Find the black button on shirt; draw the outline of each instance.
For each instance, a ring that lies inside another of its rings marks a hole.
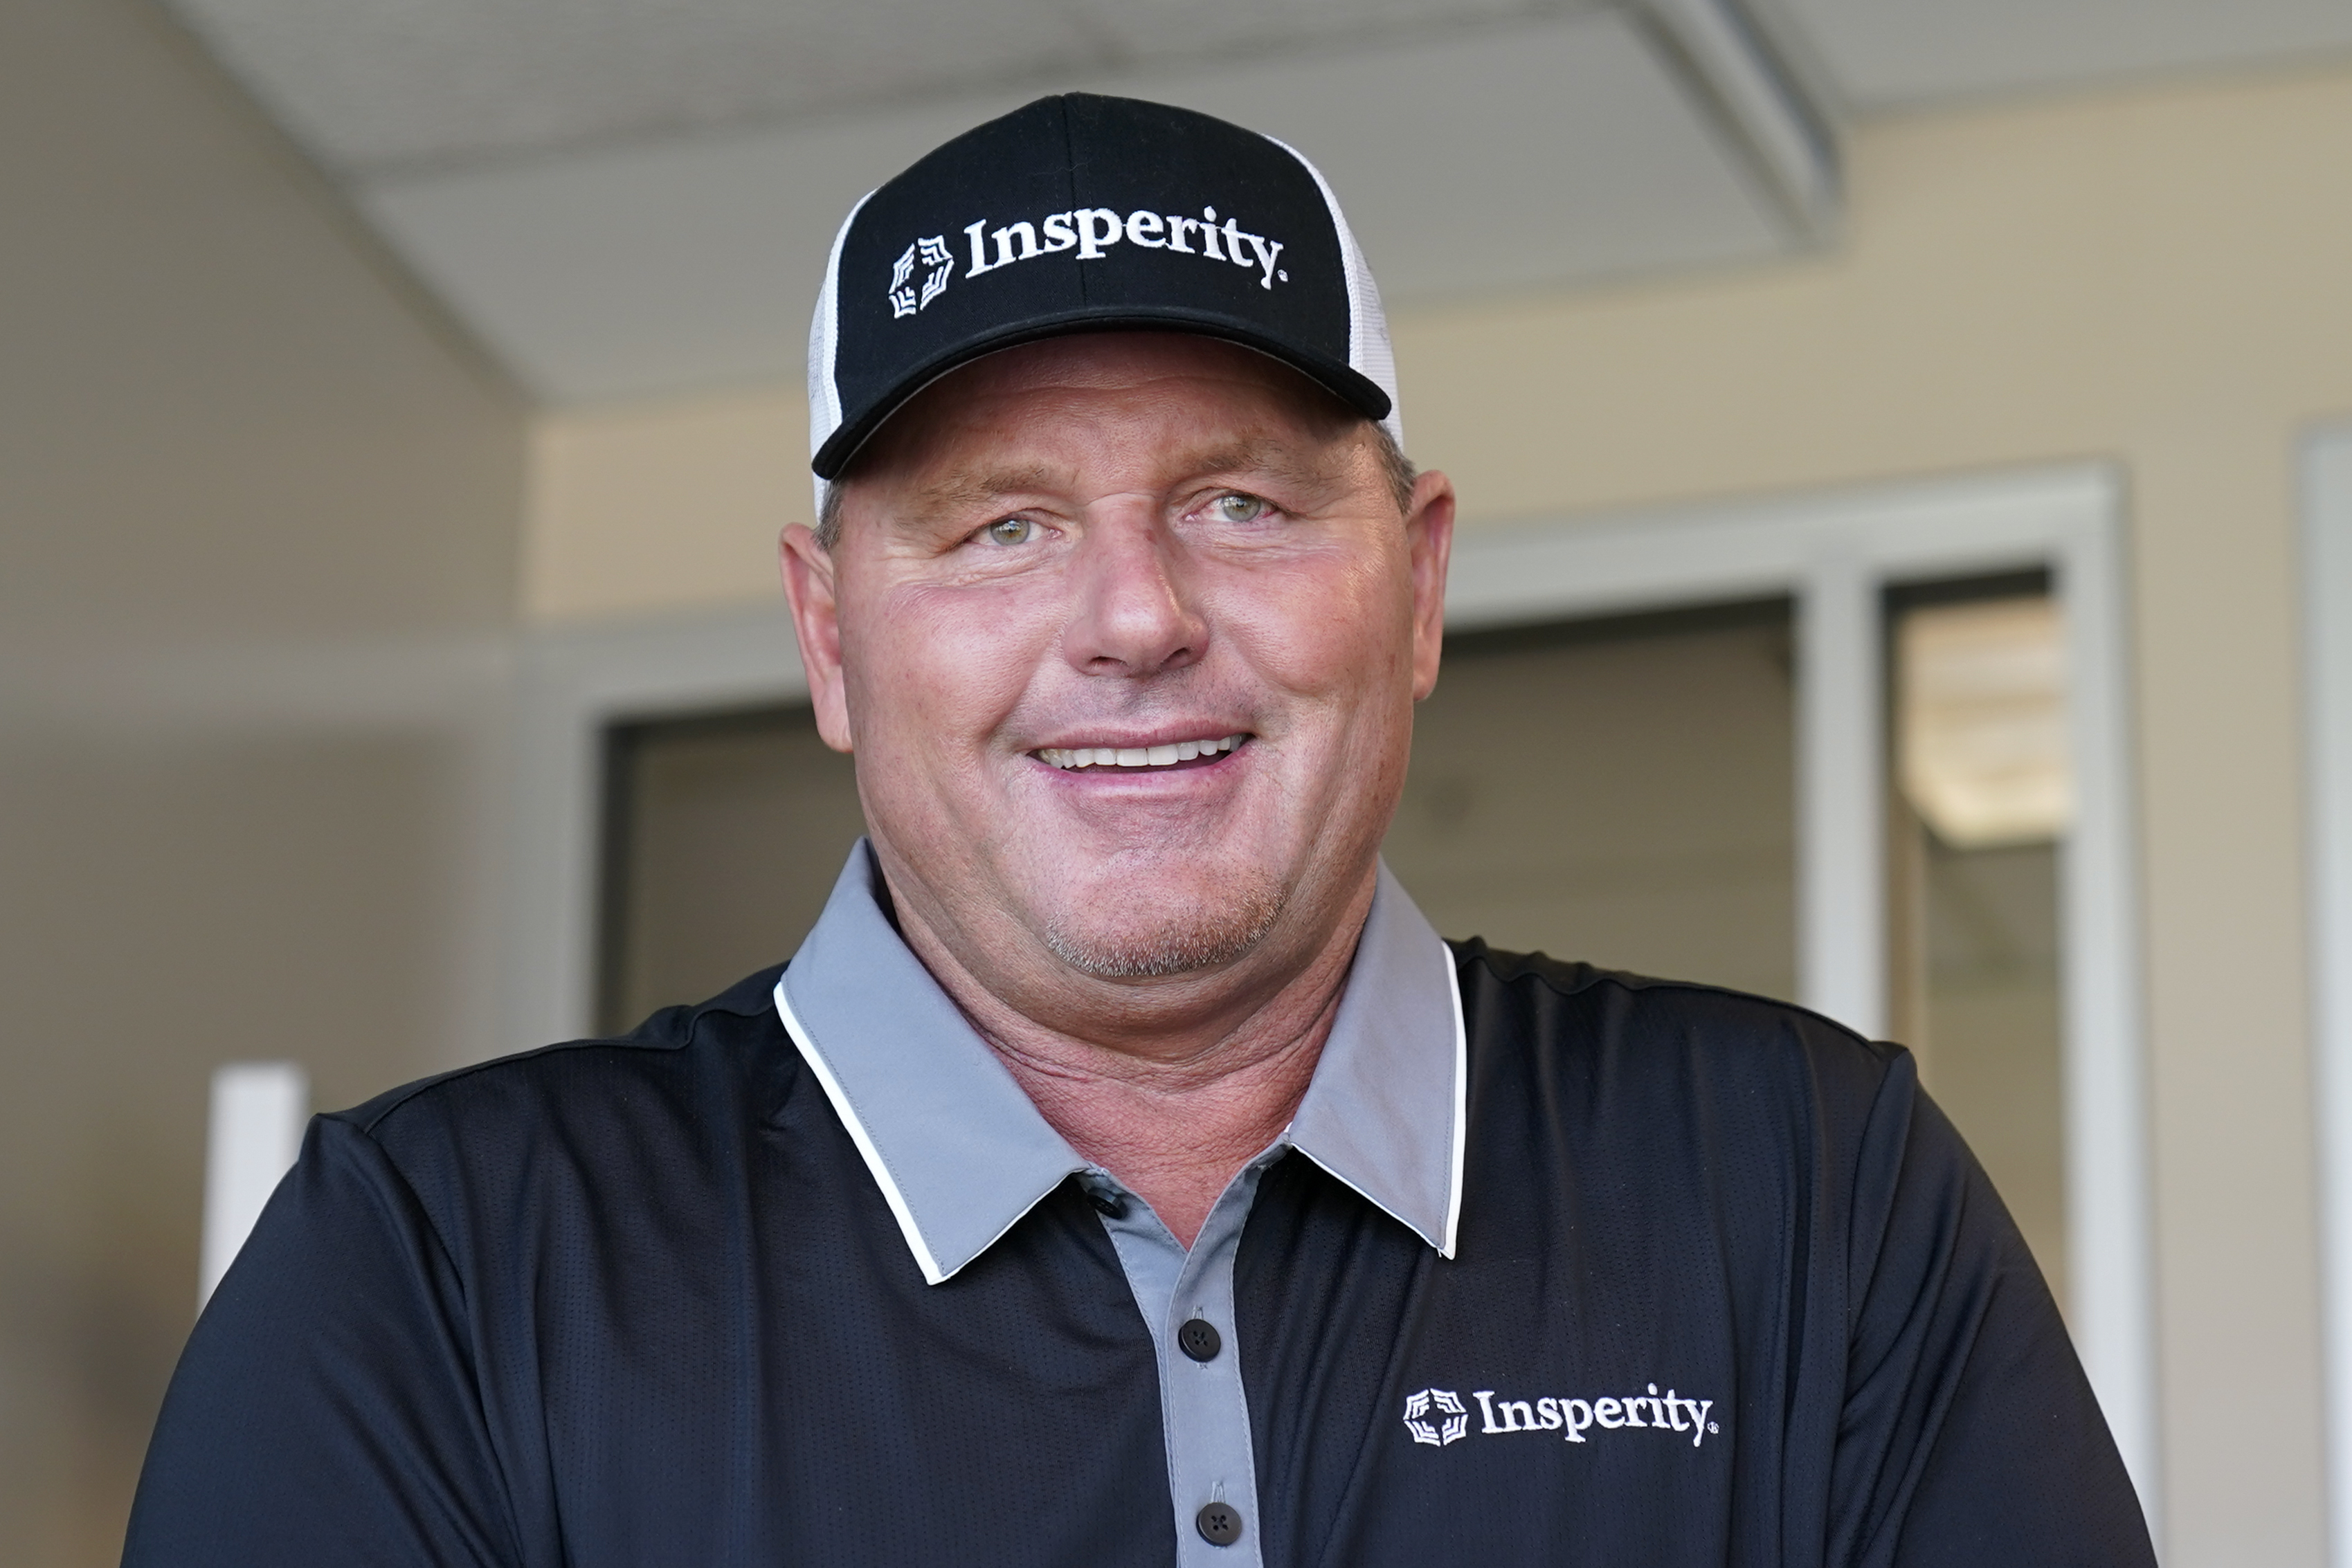
[[[1215,1359],[1222,1347],[1222,1339],[1217,1330],[1204,1319],[1194,1317],[1180,1326],[1177,1337],[1180,1349],[1193,1361],[1206,1363]]]
[[[1196,1516],[1196,1528],[1202,1538],[1213,1545],[1227,1546],[1239,1541],[1243,1532],[1243,1525],[1239,1511],[1224,1502],[1213,1502],[1202,1507]]]
[[[699,1008],[666,1010],[628,1039],[574,1044],[460,1071],[322,1119],[191,1337],[163,1409],[129,1528],[129,1568],[303,1568],[340,1562],[633,1568],[649,1562],[1168,1565],[1178,1557],[1154,1345],[1101,1218],[1066,1181],[945,1283],[928,1285],[873,1175],[776,1017],[773,970]],[[1899,1052],[1770,1001],[1489,952],[1476,942],[1456,949],[1469,1068],[1459,1245],[1451,1260],[1311,1159],[1293,1153],[1265,1170],[1234,1263],[1232,1336],[1243,1357],[1257,1494],[1244,1546],[1268,1563],[1383,1568],[1475,1562],[1766,1568],[1797,1563],[1932,1567],[2152,1563],[2136,1500],[2042,1279],[1984,1177]],[[1010,1498],[1034,1499],[1016,1531],[978,1530]]]

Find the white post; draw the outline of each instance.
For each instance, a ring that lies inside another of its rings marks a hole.
[[[2305,452],[2303,626],[2310,880],[2310,961],[2321,1217],[2327,1488],[2332,1563],[2352,1568],[2352,434],[2338,433],[2315,440]]]
[[[309,1086],[300,1066],[283,1061],[231,1063],[217,1069],[213,1076],[201,1254],[199,1308],[206,1301],[239,1250],[281,1178],[295,1162],[309,1113]]]
[[[2134,772],[2129,720],[2129,661],[2116,539],[2120,523],[2111,515],[2074,531],[2055,549],[2056,589],[2066,624],[2069,742],[2077,800],[2074,821],[2061,843],[2060,906],[2063,963],[2067,1218],[2071,1324],[2084,1366],[2161,1547],[2159,1418],[2154,1291],[2153,1210],[2141,1018]]]
[[[1801,997],[1805,1005],[1874,1039],[1886,1030],[1885,879],[1883,822],[1885,761],[1883,749],[1881,617],[1877,578],[1854,554],[1839,553],[1812,563],[1799,589],[1797,635],[1798,952]]]

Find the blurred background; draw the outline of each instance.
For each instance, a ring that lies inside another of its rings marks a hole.
[[[802,357],[808,310],[835,225],[857,195],[946,136],[1044,91],[1080,86],[1191,104],[1282,135],[1320,163],[1350,214],[1392,315],[1409,451],[1460,485],[1464,528],[1445,677],[1423,713],[1389,858],[1445,933],[1789,997],[1913,1046],[2059,1289],[2173,1563],[2317,1564],[2329,1559],[2328,1322],[2329,1021],[2306,900],[2327,892],[2330,727],[2305,719],[2333,620],[2305,547],[2335,517],[2324,456],[2352,423],[2352,6],[2342,0],[0,0],[0,1565],[112,1563],[149,1425],[197,1305],[214,1075],[228,1063],[286,1062],[275,1098],[227,1095],[211,1156],[216,1209],[245,1147],[268,1181],[288,1107],[343,1107],[404,1080],[696,998],[792,951],[861,826],[848,763],[814,741],[773,579],[777,528],[809,516]]]

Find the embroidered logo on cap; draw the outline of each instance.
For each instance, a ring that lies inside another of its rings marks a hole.
[[[1458,1395],[1449,1390],[1428,1388],[1407,1396],[1403,1419],[1415,1443],[1440,1446],[1449,1445],[1467,1435],[1469,1416]],[[1445,1416],[1441,1425],[1424,1419],[1433,1406]]]
[[[1289,272],[1279,265],[1286,243],[1244,230],[1231,215],[1219,222],[1215,206],[1203,206],[1200,219],[1141,210],[1123,215],[1110,208],[1076,209],[992,228],[985,217],[964,226],[971,251],[964,275],[972,279],[1020,262],[1069,251],[1080,261],[1100,260],[1118,245],[1198,256],[1206,261],[1230,264],[1254,276],[1262,289],[1289,281]],[[895,263],[888,292],[895,318],[911,317],[945,289],[956,264],[940,235],[911,243]],[[918,295],[910,282],[918,259],[929,268]]]
[[[935,235],[911,243],[896,261],[887,293],[895,319],[916,314],[945,290],[956,263],[942,236]],[[919,257],[927,269],[919,295],[909,284]]]

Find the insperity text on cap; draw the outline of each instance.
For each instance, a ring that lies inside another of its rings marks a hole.
[[[827,487],[888,415],[933,380],[982,355],[1015,344],[1078,331],[1150,328],[1195,331],[1248,346],[1289,363],[1401,439],[1392,356],[1376,286],[1328,184],[1307,159],[1278,141],[1192,110],[1134,99],[1075,93],[1044,98],[952,139],[861,200],[836,235],[812,326],[809,359],[812,463],[821,512]]]

